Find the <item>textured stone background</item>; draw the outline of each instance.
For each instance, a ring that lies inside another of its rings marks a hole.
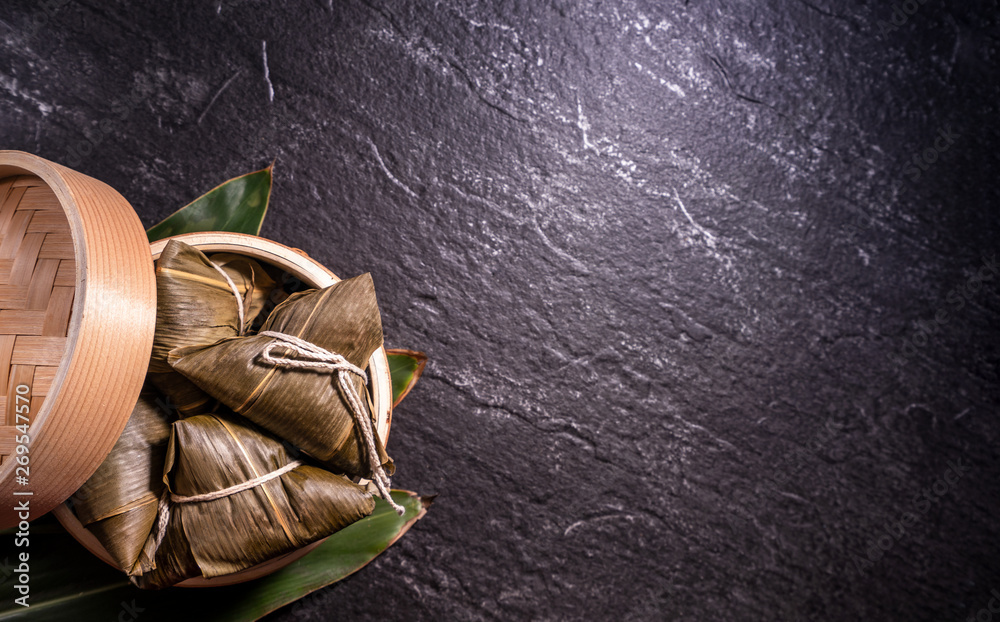
[[[272,207],[263,235],[303,249],[344,276],[371,270],[379,290],[389,345],[425,349],[433,359],[423,382],[397,413],[390,446],[400,468],[395,485],[441,496],[430,513],[395,548],[352,578],[273,615],[272,620],[574,620],[965,619],[988,605],[991,589],[1000,588],[998,325],[998,124],[1000,31],[997,2],[670,1],[430,3],[352,0],[181,2],[141,8],[97,0],[42,2],[6,2],[0,21],[0,147],[27,150],[76,167],[122,191],[149,225],[228,177],[277,162]]]

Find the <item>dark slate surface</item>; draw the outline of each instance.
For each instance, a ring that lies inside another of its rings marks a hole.
[[[381,297],[388,344],[426,350],[433,360],[423,382],[397,414],[390,445],[399,468],[395,485],[441,495],[429,515],[386,555],[350,579],[273,615],[273,621],[343,619],[732,620],[963,620],[989,606],[991,589],[1000,589],[997,344],[998,313],[998,14],[996,1],[799,2],[506,2],[501,5],[322,0],[286,6],[250,0],[135,8],[120,2],[7,2],[0,26],[0,144],[73,165],[121,190],[149,225],[222,180],[277,161],[272,210],[263,234],[303,249],[344,276],[371,270]]]

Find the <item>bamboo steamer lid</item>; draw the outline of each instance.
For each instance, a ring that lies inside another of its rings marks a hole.
[[[20,523],[15,505],[27,500],[31,519],[42,516],[71,495],[99,466],[124,428],[142,385],[152,345],[156,309],[153,265],[143,228],[133,209],[123,197],[107,185],[62,166],[23,152],[0,151],[0,395],[0,529]],[[27,447],[26,460],[18,464],[18,444]],[[29,444],[18,443],[23,431],[27,416]],[[28,414],[17,413],[27,402]]]
[[[167,241],[149,243],[141,222],[128,202],[108,185],[27,152],[0,150],[0,408],[0,529],[20,523],[15,504],[28,499],[31,521],[60,506],[56,514],[73,535],[106,561],[109,557],[62,504],[97,470],[122,432],[142,388],[151,353],[156,313],[155,260]],[[206,252],[238,252],[270,264],[313,287],[325,287],[340,279],[302,252],[256,236],[212,231],[176,237]],[[391,383],[385,349],[380,347],[369,360],[372,404],[379,436],[387,440],[391,423]],[[217,585],[246,580],[274,571],[307,552],[308,548],[211,583]],[[28,403],[27,465],[17,463],[20,432],[16,410]]]

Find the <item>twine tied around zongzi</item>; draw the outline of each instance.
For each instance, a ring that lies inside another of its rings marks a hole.
[[[295,460],[276,470],[224,489],[198,495],[188,496],[178,495],[165,488],[159,500],[156,530],[151,532],[143,548],[143,552],[148,560],[153,561],[155,554],[166,534],[172,504],[184,504],[211,501],[224,498],[240,492],[254,488],[279,477],[303,465],[301,461]]]
[[[348,403],[351,412],[365,442],[373,481],[381,497],[401,516],[405,513],[405,509],[393,501],[390,491],[390,480],[380,462],[374,439],[375,435],[371,420],[364,407],[359,394],[351,381],[350,375],[358,376],[367,382],[367,374],[341,355],[294,336],[275,331],[262,331],[258,335],[274,338],[273,342],[267,345],[261,354],[265,362],[278,366],[302,369],[310,369],[333,372],[337,377],[338,385]],[[300,358],[291,358],[273,354],[273,349],[286,348],[298,354]]]
[[[234,282],[225,270],[220,266],[214,262],[210,261],[211,265],[222,275],[237,300],[238,312],[238,336],[243,336],[245,332],[245,309],[246,301],[240,294],[238,289]]]

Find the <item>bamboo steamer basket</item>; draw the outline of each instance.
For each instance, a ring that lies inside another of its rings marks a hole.
[[[0,406],[0,529],[19,524],[15,504],[28,499],[31,520],[51,511],[78,541],[109,564],[112,558],[63,503],[97,470],[122,432],[142,387],[151,353],[156,311],[154,263],[167,241],[149,243],[139,219],[127,201],[109,186],[65,167],[24,152],[0,150]],[[298,250],[258,237],[221,231],[175,236],[205,252],[235,252],[268,263],[313,287],[327,287],[340,279],[331,271]],[[387,441],[391,423],[391,386],[385,349],[380,347],[369,360],[370,388],[378,432]],[[307,554],[315,544],[234,574],[210,579],[188,579],[181,586],[228,585],[264,576]],[[29,406],[28,453],[18,454],[19,432],[18,407]],[[17,463],[19,455],[28,455],[27,465]]]
[[[41,516],[70,496],[99,466],[122,431],[140,390],[151,348],[155,317],[155,284],[150,253],[139,220],[124,198],[101,182],[24,152],[0,152],[0,341],[0,390],[4,394],[0,439],[0,529],[19,523],[14,499],[29,501],[31,519]],[[18,387],[29,387],[30,414],[28,463],[19,474],[16,454]]]

